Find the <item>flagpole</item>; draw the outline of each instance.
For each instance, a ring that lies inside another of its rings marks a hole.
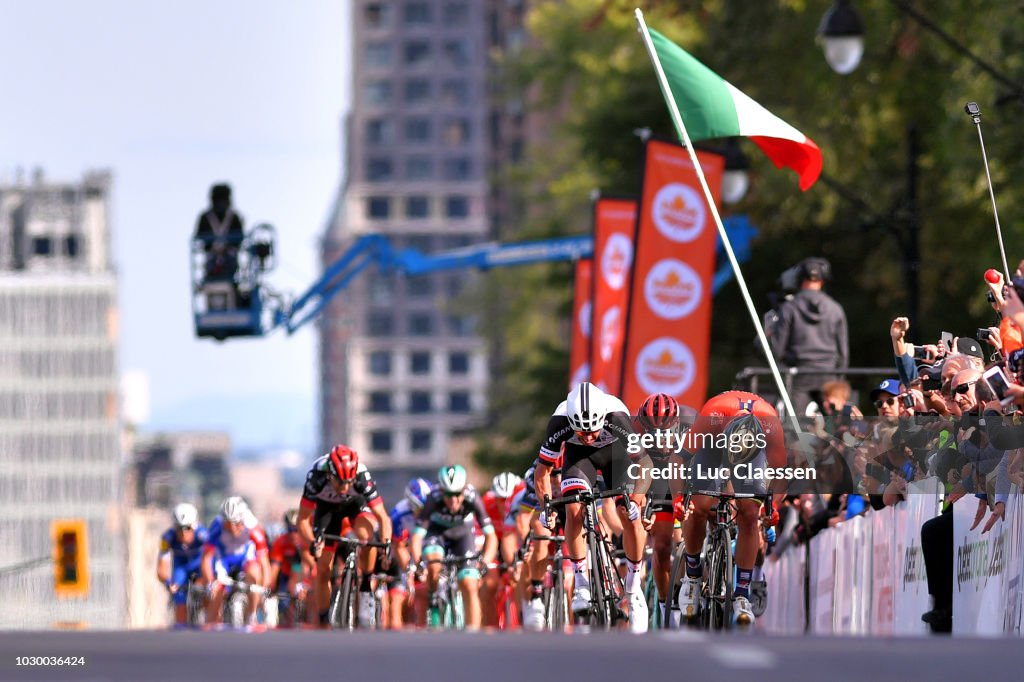
[[[652,41],[641,10],[637,7],[635,15],[649,55],[656,71],[660,87],[681,140],[688,152],[709,206],[722,242],[749,312],[779,391],[792,424],[798,435],[801,431],[794,407],[781,375],[754,304],[717,207],[692,144]]]

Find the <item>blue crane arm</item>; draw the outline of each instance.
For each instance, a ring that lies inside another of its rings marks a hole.
[[[289,306],[277,312],[273,326],[284,326],[289,334],[317,317],[325,306],[361,272],[373,264],[383,272],[395,271],[414,276],[443,271],[471,268],[482,269],[556,261],[570,261],[593,256],[593,240],[591,234],[507,244],[493,243],[480,244],[434,254],[424,254],[414,249],[395,250],[385,236],[378,234],[360,236],[345,253],[329,266],[318,280]],[[758,233],[744,215],[728,217],[724,222],[738,259],[742,262],[750,258],[750,240]],[[716,272],[713,283],[714,294],[733,277],[733,272],[727,263]],[[716,251],[722,252],[720,240]]]

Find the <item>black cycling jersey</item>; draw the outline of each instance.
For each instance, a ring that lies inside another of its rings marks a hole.
[[[339,505],[354,506],[358,502],[358,506],[368,505],[381,500],[380,495],[373,480],[365,466],[361,462],[358,466],[355,482],[345,493],[338,493],[329,481],[329,455],[324,455],[316,460],[307,475],[302,497],[304,502],[320,505]]]
[[[467,485],[461,506],[453,512],[445,504],[443,491],[434,488],[427,498],[417,520],[417,527],[426,530],[428,535],[457,535],[467,532],[472,533],[474,519],[484,533],[494,532],[493,525],[480,497],[471,485]]]

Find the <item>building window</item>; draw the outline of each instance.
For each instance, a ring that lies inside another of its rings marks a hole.
[[[470,358],[469,354],[464,352],[454,352],[449,354],[449,373],[455,375],[463,375],[468,374],[469,370]]]
[[[413,298],[423,298],[433,296],[436,290],[433,278],[429,275],[418,277],[409,283],[407,290],[407,294]]]
[[[390,197],[367,197],[367,218],[374,220],[381,220],[390,218]]]
[[[474,334],[475,322],[474,318],[470,316],[448,316],[448,327],[450,332],[453,336],[464,337],[472,336]]]
[[[367,179],[370,181],[382,181],[392,179],[393,175],[393,165],[390,158],[368,158],[367,165]]]
[[[411,196],[406,198],[405,207],[406,217],[410,218],[421,219],[429,217],[429,201],[428,197],[422,196]]]
[[[372,303],[380,305],[386,305],[392,303],[397,286],[396,280],[393,276],[383,275],[371,277],[369,287],[369,296]]]
[[[369,406],[368,410],[370,413],[383,414],[392,413],[391,393],[384,391],[375,391],[369,393]]]
[[[424,180],[433,178],[434,167],[432,158],[425,156],[411,156],[406,159],[405,170],[405,175],[407,180]]]
[[[445,123],[443,134],[443,140],[447,146],[458,146],[466,144],[469,140],[470,136],[470,122],[466,119],[451,119]]]
[[[65,255],[71,258],[74,258],[78,256],[81,250],[82,237],[79,235],[67,235],[64,241]]]
[[[453,413],[469,413],[471,410],[470,393],[463,391],[449,393],[449,411]]]
[[[371,42],[366,44],[365,51],[365,61],[367,66],[372,67],[386,67],[391,65],[393,51],[391,42]]]
[[[47,256],[52,254],[52,240],[48,237],[34,237],[32,240],[32,251],[34,255],[41,256]]]
[[[464,40],[449,40],[444,43],[443,48],[443,53],[448,64],[457,67],[467,66],[471,60],[471,48],[468,41]]]
[[[391,7],[383,3],[375,2],[366,5],[364,9],[364,23],[367,28],[379,28],[387,26],[390,22]]]
[[[467,197],[463,196],[447,196],[445,202],[445,216],[451,218],[467,218],[469,215],[469,202]]]
[[[392,432],[384,430],[376,430],[370,432],[370,442],[371,450],[378,453],[390,453],[392,450]]]
[[[415,414],[422,414],[431,412],[431,393],[423,391],[411,391],[410,395],[409,412]]]
[[[392,96],[392,86],[391,81],[372,81],[366,84],[364,90],[364,96],[367,104],[380,106],[389,104]]]
[[[417,2],[409,2],[405,5],[404,12],[404,22],[408,25],[423,25],[431,23],[430,5],[426,2],[419,1]]]
[[[442,173],[444,180],[466,180],[470,178],[472,169],[471,160],[467,157],[446,158],[443,163]]]
[[[423,40],[407,41],[404,46],[404,60],[405,64],[410,66],[425,65],[429,59],[430,55],[430,42]]]
[[[431,314],[427,313],[414,313],[409,316],[409,334],[413,336],[430,336],[433,332],[433,318]]]
[[[385,119],[371,119],[366,122],[366,138],[368,143],[376,145],[390,144],[394,138],[394,126],[391,120]]]
[[[449,80],[442,84],[441,96],[442,102],[446,105],[464,105],[468,103],[469,99],[469,86],[465,81]]]
[[[369,354],[369,371],[372,375],[379,376],[387,376],[391,374],[392,362],[392,355],[390,351],[374,351]]]
[[[407,104],[414,104],[429,100],[431,92],[431,84],[429,80],[419,78],[406,81],[404,88],[404,99]]]
[[[411,430],[411,451],[418,452],[430,451],[432,447],[432,432],[428,430],[418,429]]]
[[[412,374],[419,375],[429,374],[431,369],[431,355],[429,351],[415,351],[410,356],[410,370]]]
[[[430,252],[434,247],[434,240],[431,235],[411,235],[406,238],[405,243],[407,247],[426,253]]]
[[[377,311],[373,311],[368,314],[367,323],[367,327],[368,335],[378,337],[389,336],[393,334],[394,330],[394,323],[392,314],[389,312]]]
[[[444,6],[443,15],[443,22],[446,27],[451,27],[467,24],[469,14],[467,2],[449,2]]]
[[[431,138],[431,122],[429,118],[419,117],[414,118],[410,118],[405,121],[405,138],[407,142],[418,143],[422,143],[429,142]]]

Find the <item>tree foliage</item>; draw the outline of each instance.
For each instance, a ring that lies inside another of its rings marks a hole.
[[[999,264],[999,254],[977,132],[962,110],[968,99],[981,104],[989,159],[1011,270],[1024,254],[1024,232],[1018,227],[1024,206],[1015,189],[1024,161],[1024,139],[1018,122],[1024,111],[1024,100],[904,13],[893,0],[856,0],[866,31],[866,50],[859,69],[843,77],[829,70],[814,34],[830,0],[702,0],[651,2],[644,8],[646,21],[750,96],[815,140],[823,151],[826,179],[802,194],[792,173],[777,170],[750,142],[741,143],[753,162],[751,192],[736,210],[746,213],[761,232],[744,273],[761,312],[781,270],[811,254],[830,258],[835,276],[830,292],[845,306],[850,324],[852,365],[891,365],[887,328],[891,318],[907,310],[897,233],[908,231],[907,130],[913,125],[920,139],[917,211],[920,219],[920,319],[912,320],[911,338],[931,342],[945,329],[964,336],[992,322],[980,273]],[[619,195],[638,195],[641,181],[641,144],[633,129],[649,127],[657,137],[672,138],[674,131],[633,16],[634,0],[538,0],[528,15],[529,47],[516,55],[502,55],[506,91],[526,92],[532,118],[543,123],[543,137],[532,140],[523,163],[501,179],[515,188],[524,206],[522,222],[505,239],[581,233],[591,229],[591,189]],[[552,408],[566,395],[571,267],[557,264],[493,274],[480,293],[487,332],[502,345],[491,404],[494,419],[481,439],[480,459],[491,467],[520,465],[533,457]],[[1024,23],[1018,3],[986,3],[983,12],[970,0],[912,3],[960,42],[1018,83],[1024,80]],[[727,285],[713,301],[711,392],[727,389],[742,366],[763,363],[752,347],[754,331],[735,284]]]

